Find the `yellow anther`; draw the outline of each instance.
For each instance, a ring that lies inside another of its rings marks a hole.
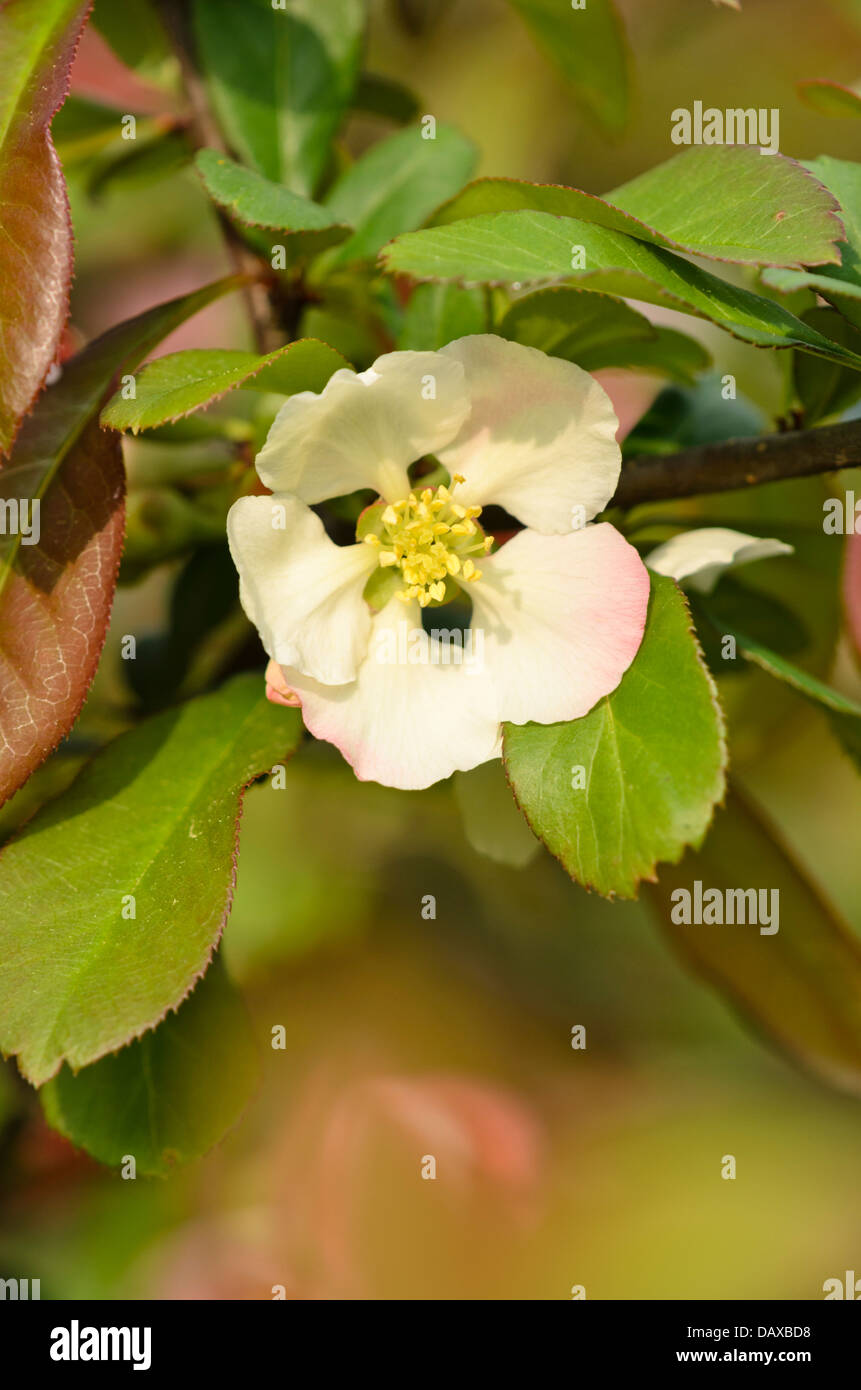
[[[453,499],[453,488],[464,481],[461,475],[454,475],[450,487],[424,487],[418,494],[413,491],[407,497],[383,505],[377,531],[370,533],[363,538],[377,548],[379,563],[384,568],[398,567],[405,584],[398,594],[404,602],[417,600],[422,609],[433,601],[442,602],[446,598],[448,576],[453,576],[462,581],[473,582],[481,577],[469,555],[476,552],[485,553],[492,543],[492,538],[470,539],[481,531],[474,519],[482,514],[479,506],[465,507]]]
[[[452,479],[453,483],[458,484],[463,484],[465,481],[465,477],[460,474],[456,473],[452,475]]]

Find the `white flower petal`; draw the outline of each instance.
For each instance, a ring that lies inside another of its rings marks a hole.
[[[289,398],[278,413],[255,465],[262,481],[275,492],[292,492],[310,504],[371,486],[386,500],[399,500],[410,491],[406,468],[424,454],[434,453],[457,433],[470,408],[461,364],[434,352],[398,352],[381,356],[368,371],[357,374],[345,368],[334,373],[321,394],[302,392]]]
[[[257,628],[266,652],[281,665],[291,666],[332,686],[352,681],[366,652],[371,626],[371,613],[362,596],[364,585],[377,560],[371,546],[361,544],[339,547],[329,539],[318,516],[296,498],[285,495],[245,497],[233,504],[228,516],[228,536],[232,555],[240,576],[240,599],[247,615]]]
[[[646,559],[647,566],[654,571],[679,581],[687,580],[691,587],[708,594],[715,586],[721,574],[728,568],[746,564],[754,560],[792,553],[793,547],[776,539],[756,537],[725,528],[701,528],[681,533],[652,550]]]
[[[609,524],[597,524],[565,536],[547,536],[528,530],[519,533],[495,554],[481,561],[482,578],[468,587],[474,606],[472,626],[484,631],[484,664],[496,690],[500,721],[549,723],[580,718],[617,685],[637,652],[644,630],[650,585],[648,574],[636,550]]]
[[[492,335],[477,335],[453,341],[440,354],[463,364],[472,408],[456,439],[436,453],[449,471],[462,474],[466,481],[459,490],[457,500],[473,506],[496,502],[529,527],[546,534],[566,533],[583,525],[605,507],[616,489],[622,456],[615,438],[618,422],[608,395],[592,377],[576,365]]]
[[[290,669],[282,671],[284,684],[300,696],[305,725],[314,736],[334,744],[353,767],[357,777],[404,789],[423,789],[458,770],[468,770],[500,754],[500,732],[491,689],[482,671],[467,664],[433,664],[428,658],[429,646],[416,635],[422,631],[418,604],[405,604],[396,597],[374,619],[370,644],[356,681],[348,686],[327,687]],[[410,660],[410,653],[425,650],[425,661]]]

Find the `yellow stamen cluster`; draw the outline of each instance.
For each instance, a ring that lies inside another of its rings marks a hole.
[[[407,498],[388,504],[382,514],[380,534],[366,534],[364,542],[379,547],[379,562],[382,567],[399,566],[406,586],[398,594],[403,601],[417,599],[421,607],[426,607],[433,600],[442,601],[446,592],[446,577],[451,576],[471,583],[482,576],[471,556],[478,553],[486,554],[492,544],[492,538],[482,536],[476,521],[482,509],[476,506],[463,507],[453,499],[454,487],[465,480],[459,475],[454,475],[452,489],[443,486],[410,493]]]

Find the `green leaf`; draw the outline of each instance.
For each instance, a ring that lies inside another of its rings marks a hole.
[[[3,471],[8,474],[15,466],[28,469],[33,491],[22,495],[42,496],[67,455],[95,414],[115,378],[139,362],[182,323],[218,298],[239,288],[244,282],[242,276],[229,276],[190,293],[162,303],[110,329],[64,365],[60,378],[45,394],[38,408],[28,420],[11,464]],[[1,557],[7,566],[13,552],[11,546]]]
[[[823,188],[824,178],[812,164],[807,174],[802,166],[780,155],[762,156],[758,150],[742,146],[692,147],[602,198],[573,188],[500,178],[481,179],[469,185],[435,212],[430,225],[438,226],[492,212],[529,210],[582,220],[664,248],[722,260],[759,265],[791,265],[838,261],[836,244],[842,229],[836,213],[836,190]]]
[[[742,610],[739,619],[747,629],[741,632],[732,620],[732,616],[711,598],[697,601],[699,608],[719,635],[731,634],[735,639],[738,653],[771,676],[794,690],[825,712],[833,733],[854,762],[861,768],[861,704],[824,683],[817,676],[787,660],[783,650],[776,650],[781,630],[768,627],[765,642],[756,636],[749,623],[750,614]]]
[[[845,298],[852,300],[861,299],[861,164],[822,156],[802,166],[818,178],[838,200],[846,237],[837,246],[842,263],[803,270],[767,269],[762,272],[763,283],[784,293],[809,287],[828,299],[837,298],[837,307],[841,307]]]
[[[499,326],[500,335],[574,362],[590,372],[609,367],[641,368],[688,382],[711,364],[710,355],[698,342],[675,330],[659,328],[623,301],[607,295],[571,288],[556,288],[536,292],[514,301]]]
[[[18,791],[4,803],[0,811],[0,843],[5,842],[47,801],[65,791],[95,749],[91,748],[85,752],[76,739],[75,747],[65,747],[57,752],[57,756],[47,759]]]
[[[23,415],[29,410],[54,360],[67,314],[73,258],[72,233],[62,171],[50,136],[50,122],[67,93],[70,68],[88,9],[87,0],[15,0],[0,7],[0,323],[0,456],[9,452]]]
[[[856,329],[861,330],[861,298],[844,295],[842,291],[835,292],[828,290],[821,291],[822,297],[831,301],[838,310]]]
[[[707,318],[738,337],[762,347],[800,347],[861,370],[861,359],[816,332],[775,303],[725,281],[663,249],[586,222],[533,210],[474,216],[457,223],[403,234],[383,249],[381,259],[388,272],[426,279],[493,284],[520,283],[576,278],[583,287],[637,299]]]
[[[861,944],[817,889],[793,862],[764,818],[737,797],[730,797],[726,810],[719,813],[702,851],[688,856],[680,867],[663,870],[657,888],[650,890],[659,908],[662,931],[690,967],[727,997],[753,1025],[803,1069],[839,1088],[861,1096]],[[670,914],[683,900],[671,897],[681,889],[693,894],[697,879],[704,890],[756,889],[779,894],[779,931],[768,935],[755,924],[718,925],[673,923]]]
[[[405,124],[416,119],[421,109],[417,97],[404,85],[387,77],[371,73],[363,73],[359,79],[352,100],[352,109],[362,114],[382,117],[398,124]]]
[[[588,4],[576,9],[566,0],[509,0],[513,7],[522,17],[539,47],[560,69],[573,86],[576,98],[595,122],[606,131],[617,135],[627,124],[630,100],[630,62],[624,29],[613,0],[588,0]]]
[[[287,9],[275,9],[269,0],[194,0],[194,23],[200,57],[214,112],[233,151],[265,177],[302,195],[313,195],[328,164],[331,144],[352,97],[359,70],[365,14],[363,0],[292,0]]]
[[[707,642],[711,647],[715,658],[707,651],[713,671],[721,675],[733,670],[733,663],[724,659],[722,654],[715,646],[715,633],[719,637],[734,631],[740,623],[754,640],[766,642],[773,650],[786,655],[802,651],[810,642],[810,634],[799,615],[773,594],[765,592],[739,580],[732,572],[721,576],[716,588],[708,597],[709,619],[701,626],[699,620],[704,614],[698,603],[697,592],[692,593],[690,600],[694,616],[698,621],[698,634],[705,650]]]
[[[748,660],[790,686],[811,701],[838,715],[861,719],[861,705],[849,697],[845,696],[752,637],[734,629],[729,629],[717,615],[712,620],[710,604],[702,602],[701,606],[718,630],[731,633],[735,638],[738,651]]]
[[[438,123],[434,139],[424,139],[422,127],[411,126],[380,141],[350,167],[336,183],[325,200],[330,216],[356,228],[353,236],[326,259],[328,270],[355,261],[372,260],[387,241],[404,231],[420,226],[443,199],[448,198],[473,173],[478,154],[473,144],[452,127]]]
[[[606,197],[616,206],[650,226],[656,226],[674,242],[701,255],[742,263],[779,265],[837,263],[836,243],[842,232],[837,204],[822,183],[797,163],[779,154],[763,155],[753,146],[730,145],[692,148],[609,193]]]
[[[435,350],[460,337],[488,332],[488,314],[485,293],[479,289],[464,289],[451,285],[424,284],[416,286],[406,307],[398,343],[399,350]]]
[[[723,722],[713,683],[700,657],[684,597],[672,581],[653,575],[646,630],[639,652],[616,690],[580,720],[550,725],[504,725],[504,761],[515,796],[530,825],[575,880],[608,896],[633,897],[641,879],[654,880],[658,861],[678,862],[686,846],[701,843],[724,789],[725,746]]]
[[[208,966],[230,908],[235,875],[237,821],[242,791],[254,777],[286,759],[301,738],[300,716],[266,701],[259,674],[237,676],[220,690],[152,718],[112,742],[87,765],[67,792],[43,808],[0,853],[0,1050],[17,1054],[23,1075],[38,1086],[55,1074],[65,1059],[75,1070],[126,1044],[155,1025],[184,999]]]
[[[47,1122],[77,1146],[111,1167],[119,1167],[132,1155],[137,1176],[167,1176],[178,1165],[205,1155],[236,1122],[259,1082],[260,1064],[246,1008],[216,956],[206,976],[175,1014],[169,1014],[154,1031],[75,1074],[67,1066],[39,1092]]]
[[[194,349],[166,355],[145,366],[135,380],[135,399],[123,399],[122,392],[115,394],[101,415],[101,425],[134,433],[174,421],[208,404],[237,386],[287,395],[306,390],[320,392],[333,372],[348,365],[340,355],[326,344],[313,339],[300,339],[262,357],[250,352],[231,349]]]
[[[284,232],[292,253],[297,256],[314,254],[348,237],[353,229],[348,225],[334,220],[330,212],[318,204],[264,178],[252,170],[246,169],[213,150],[201,150],[196,157],[196,166],[208,193],[216,203],[245,225],[279,230]]]
[[[857,118],[861,117],[861,93],[851,87],[832,81],[821,79],[804,80],[797,84],[798,95],[805,105],[823,115],[840,118],[842,117]]]
[[[537,291],[518,299],[510,306],[500,324],[500,335],[559,357],[574,361],[588,370],[619,364],[619,353],[624,354],[629,344],[656,341],[656,331],[647,318],[620,299],[569,287],[560,287]]]
[[[805,427],[847,411],[861,396],[861,374],[851,369],[809,354],[795,354],[793,361],[793,383],[796,394],[803,409]],[[855,327],[833,308],[816,307],[803,314],[804,322],[824,335],[837,341],[844,347],[857,355],[861,354],[861,330]]]
[[[39,544],[23,544],[19,533],[0,537],[0,725],[5,733],[0,758],[0,802],[16,790],[69,730],[76,719],[96,669],[109,618],[123,538],[124,476],[118,438],[99,429],[97,414],[118,375],[132,367],[190,315],[243,282],[233,276],[163,304],[113,328],[64,365],[60,379],[48,388],[23,426],[10,462],[0,472],[0,496],[22,506],[38,499],[41,511]]]

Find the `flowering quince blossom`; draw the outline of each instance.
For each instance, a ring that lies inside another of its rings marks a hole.
[[[653,571],[672,578],[706,594],[712,591],[725,570],[746,564],[758,559],[793,553],[793,547],[774,538],[761,538],[725,528],[700,528],[681,533],[649,552],[646,563]]]
[[[231,551],[240,575],[240,598],[268,653],[267,694],[278,702],[300,705],[310,733],[337,746],[361,779],[415,790],[499,756],[503,721],[549,723],[578,719],[617,686],[640,646],[645,624],[650,578],[636,550],[610,524],[585,524],[609,503],[621,471],[615,412],[603,388],[578,366],[488,334],[459,339],[436,352],[397,351],[381,357],[366,371],[338,370],[321,393],[295,394],[281,408],[255,465],[271,496],[244,497],[233,505],[227,522]],[[481,660],[441,662],[422,625],[422,610],[431,607],[444,627],[445,601],[460,590],[472,599],[472,627]],[[355,545],[337,546],[327,535],[312,505],[369,487],[380,497],[360,518]],[[489,502],[500,506],[525,526],[495,552],[478,519]],[[430,455],[448,472],[449,483],[410,482],[408,466]]]

